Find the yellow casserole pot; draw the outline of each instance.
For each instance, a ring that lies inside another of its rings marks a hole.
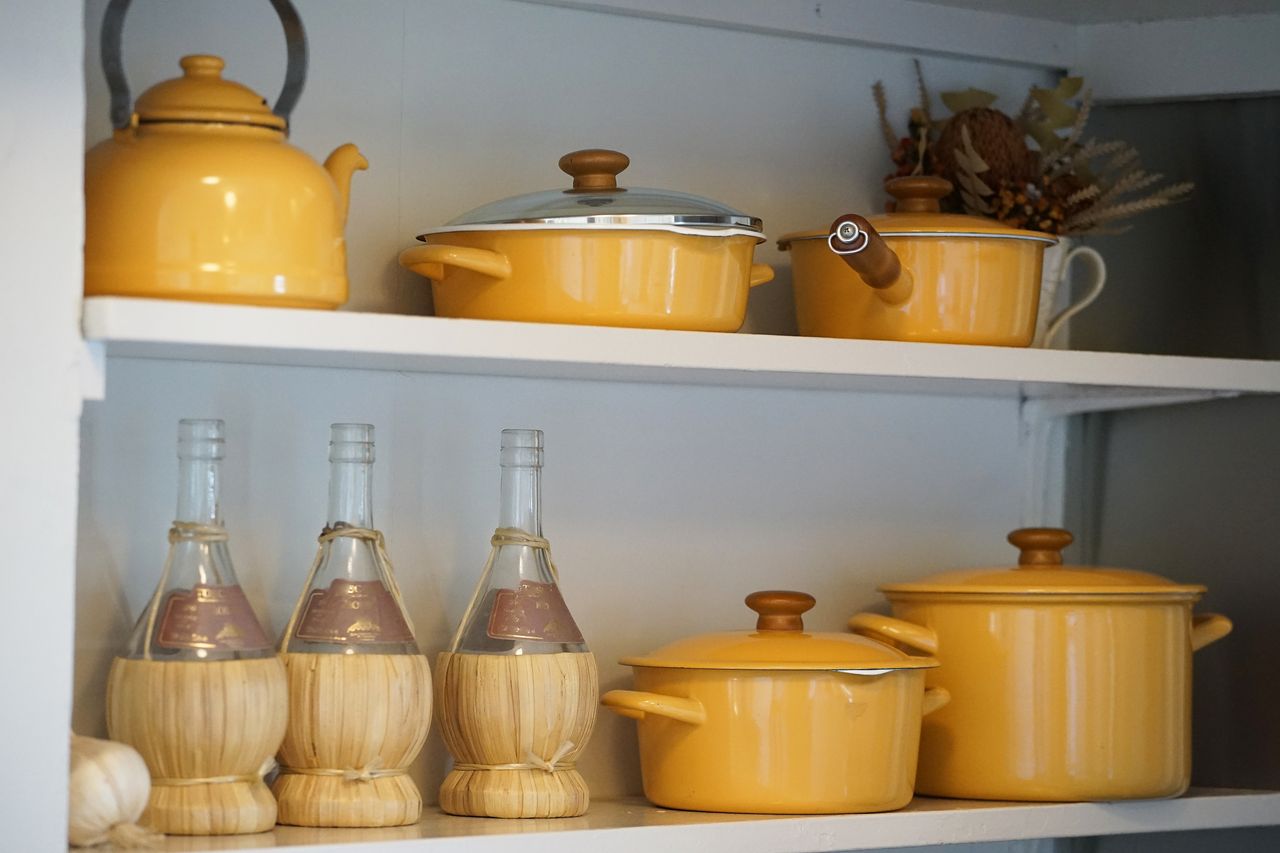
[[[917,791],[933,796],[1022,801],[1085,801],[1178,796],[1190,782],[1191,653],[1230,633],[1232,623],[1222,615],[1190,613],[1205,587],[1178,584],[1142,571],[1062,565],[1061,552],[1073,539],[1065,529],[1034,528],[1015,531],[1008,538],[1021,552],[1018,568],[953,571],[916,582],[882,586],[896,617],[938,634],[941,666],[928,674],[929,684],[947,689],[954,701],[923,724]],[[896,626],[872,625],[860,614],[849,625],[887,639],[896,639]]]
[[[932,632],[882,616],[877,624],[894,625],[920,655],[907,653],[862,635],[807,633],[800,617],[815,601],[805,593],[772,591],[752,593],[746,603],[759,614],[756,630],[709,634],[678,641],[648,655],[620,661],[634,668],[635,690],[611,690],[601,698],[606,707],[636,720],[645,797],[658,806],[701,811],[780,814],[877,812],[901,808],[912,799],[921,717],[947,703],[945,688],[924,689],[924,674],[938,662],[928,655],[936,648]]]
[[[750,287],[772,280],[772,268],[753,263],[754,247],[764,240],[759,221],[704,198],[670,191],[618,187],[616,177],[630,162],[622,152],[592,149],[565,154],[559,167],[574,178],[572,188],[530,194],[487,205],[417,237],[426,244],[405,250],[400,256],[400,264],[432,281],[436,315],[467,318],[733,332],[743,325]]]
[[[988,218],[940,213],[939,201],[951,192],[951,183],[941,178],[922,176],[890,179],[885,187],[895,198],[895,212],[867,219],[852,213],[837,219],[829,229],[784,235],[778,246],[792,253],[794,292],[799,333],[812,336],[1010,346],[1029,346],[1034,335],[1044,249],[1058,241],[1048,234],[1010,228]]]
[[[224,61],[216,56],[194,55],[181,58],[182,76],[151,87],[132,106],[119,52],[125,1],[109,5],[103,32],[103,61],[112,95],[113,137],[94,146],[86,155],[85,295],[110,295],[333,309],[347,301],[345,232],[350,176],[368,163],[353,144],[341,145],[322,165],[286,141],[288,113],[301,91],[306,52],[300,24],[289,2],[273,2],[285,22],[289,43],[288,81],[274,113],[256,92],[221,77]]]

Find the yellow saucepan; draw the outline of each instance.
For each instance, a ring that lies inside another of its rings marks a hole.
[[[950,183],[940,178],[923,176],[891,179],[885,187],[896,198],[895,213],[868,219],[851,213],[836,220],[829,229],[785,235],[779,242],[780,249],[791,251],[798,327],[802,335],[890,340],[1013,346],[1029,346],[1034,335],[1044,249],[1058,241],[1052,235],[1006,227],[988,218],[940,213],[939,200],[952,192]]]
[[[1046,528],[1017,530],[1008,537],[1021,551],[1018,568],[965,570],[883,587],[897,618],[937,633],[941,666],[928,674],[929,684],[947,689],[954,701],[924,723],[917,791],[933,796],[1022,801],[1080,801],[1168,797],[1184,793],[1190,781],[1192,652],[1230,633],[1231,621],[1217,614],[1192,615],[1191,608],[1205,591],[1203,586],[1180,585],[1146,572],[1062,565],[1061,551],[1073,539],[1067,531]],[[886,639],[910,641],[910,635],[898,636],[896,624],[873,624],[860,614],[850,621],[851,627]]]
[[[756,630],[701,635],[674,643],[643,657],[622,659],[634,669],[635,690],[611,690],[602,697],[603,704],[618,713],[636,719],[644,793],[656,806],[703,811],[782,814],[846,813],[886,811],[904,807],[912,797],[921,717],[945,705],[949,694],[942,688],[924,689],[925,672],[938,664],[930,655],[937,646],[930,631],[881,616],[883,622],[896,624],[918,654],[909,654],[863,635],[805,633],[800,615],[814,605],[814,598],[801,592],[753,592],[746,603],[760,614]]]
[[[677,192],[617,187],[616,176],[630,161],[620,152],[593,149],[564,155],[560,167],[574,178],[573,187],[517,197],[482,207],[419,237],[426,245],[409,248],[400,255],[400,265],[432,280],[436,314],[450,317],[732,332],[743,324],[750,287],[772,280],[773,272],[767,265],[753,263],[754,246],[763,241],[759,221],[706,199]]]

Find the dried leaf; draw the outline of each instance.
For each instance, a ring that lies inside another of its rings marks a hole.
[[[1065,202],[1068,207],[1073,207],[1082,203],[1098,197],[1101,193],[1101,188],[1096,184],[1091,184],[1070,195],[1066,198]]]
[[[1189,183],[1181,183],[1169,186],[1145,198],[1105,206],[1095,205],[1068,220],[1067,225],[1073,228],[1101,224],[1136,215],[1143,212],[1167,206],[1183,199],[1191,192],[1193,185]]]
[[[1076,77],[1067,76],[1062,78],[1055,89],[1053,90],[1061,99],[1066,100],[1075,97],[1080,91],[1083,85],[1084,81],[1083,77],[1076,76]]]
[[[880,129],[885,142],[891,154],[897,150],[898,139],[888,118],[888,110],[887,99],[882,81],[876,81],[872,86],[873,96],[878,112]]]
[[[1036,100],[1037,104],[1049,126],[1055,129],[1059,129],[1072,126],[1077,120],[1078,110],[1068,102],[1060,98],[1054,90],[1033,89],[1032,93]]]
[[[916,73],[919,99],[919,107],[925,120],[926,126],[932,127],[932,119],[930,107],[930,96],[924,80],[921,63],[918,59],[914,59],[914,64]]]
[[[961,91],[942,93],[940,97],[944,104],[954,114],[970,109],[990,107],[997,100],[998,96],[992,93],[972,88]]]

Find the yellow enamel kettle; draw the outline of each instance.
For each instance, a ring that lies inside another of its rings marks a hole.
[[[111,93],[113,135],[86,154],[85,179],[86,206],[85,295],[111,295],[332,309],[346,302],[348,290],[344,233],[351,174],[369,165],[354,144],[342,145],[321,165],[287,140],[289,113],[300,95],[305,78],[306,42],[300,21],[289,0],[271,0],[285,27],[289,58],[285,86],[274,110],[252,89],[222,78],[223,60],[213,55],[194,55],[181,58],[183,76],[154,85],[132,105],[120,55],[121,31],[129,0],[111,0],[103,23],[102,62]]]

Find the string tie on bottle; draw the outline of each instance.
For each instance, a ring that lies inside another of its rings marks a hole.
[[[407,769],[388,768],[384,769],[380,767],[381,759],[375,758],[363,767],[338,769],[328,768],[307,768],[281,767],[281,774],[339,777],[346,781],[355,782],[369,782],[376,779],[407,775]]]
[[[490,540],[494,551],[504,546],[524,546],[545,552],[548,566],[554,580],[559,582],[558,571],[551,557],[549,541],[543,537],[534,535],[518,528],[504,527],[496,529]]]
[[[339,538],[349,538],[371,542],[379,558],[386,570],[384,574],[385,585],[399,607],[411,634],[416,637],[416,632],[396,580],[391,560],[385,544],[385,537],[380,530],[347,525],[340,522],[333,527],[325,526],[317,538],[319,547],[281,640],[280,653],[286,653],[309,591],[320,568],[325,551],[325,544]]]
[[[569,753],[575,749],[575,743],[565,739],[549,759],[543,759],[531,750],[526,753],[526,761],[518,763],[498,764],[484,764],[460,762],[455,762],[454,770],[494,771],[509,770],[539,770],[549,773],[573,769],[577,762],[563,760]]]

